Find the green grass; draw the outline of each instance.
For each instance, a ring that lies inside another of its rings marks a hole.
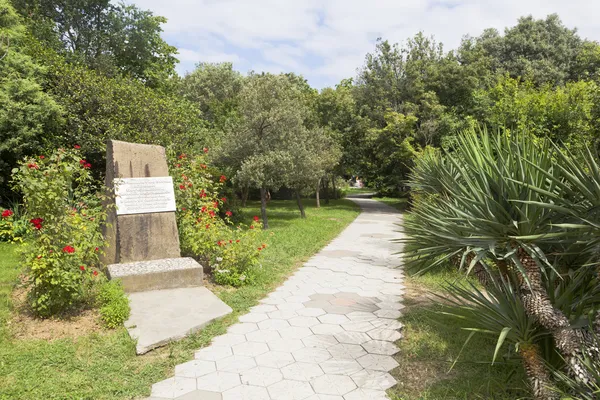
[[[434,297],[431,292],[441,293],[441,286],[447,281],[455,281],[465,279],[463,275],[453,271],[442,271],[415,277],[408,277],[404,314],[401,320],[405,326],[403,331],[404,337],[397,343],[401,351],[395,356],[400,366],[392,372],[400,384],[389,392],[394,400],[482,399],[511,400],[528,396],[524,374],[519,361],[514,359],[498,359],[494,365],[490,365],[496,343],[495,339],[476,334],[462,351],[463,345],[469,333],[461,329],[460,322],[451,316],[440,314],[450,308]],[[460,353],[457,363],[451,368]]]
[[[348,187],[345,191],[347,195],[355,194],[374,193],[374,192],[372,189],[364,187],[360,188],[352,187]]]
[[[408,199],[406,198],[383,197],[373,197],[373,199],[380,201],[384,203],[401,211],[404,211],[406,208]]]
[[[330,205],[315,209],[314,201],[306,200],[307,219],[302,221],[293,201],[270,201],[268,208],[270,230],[263,233],[265,242],[269,245],[263,252],[264,272],[257,284],[239,289],[217,288],[216,293],[235,310],[231,315],[208,326],[199,333],[143,356],[136,356],[135,347],[124,328],[85,336],[75,339],[60,339],[49,342],[40,340],[17,341],[11,338],[6,331],[0,333],[0,399],[127,399],[142,398],[149,395],[151,385],[172,375],[174,366],[192,358],[195,350],[208,344],[214,336],[225,332],[227,327],[285,279],[297,267],[341,232],[358,214],[358,207],[348,200],[331,201]],[[1,295],[0,314],[6,316],[9,311],[7,297],[17,277],[15,246],[1,245],[0,270]],[[244,211],[248,218],[259,213],[258,204],[253,203]]]

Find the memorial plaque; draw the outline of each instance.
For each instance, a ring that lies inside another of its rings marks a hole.
[[[169,212],[176,211],[175,197],[172,177],[149,177],[147,178],[118,178],[114,179],[114,183],[116,199],[117,215]]]

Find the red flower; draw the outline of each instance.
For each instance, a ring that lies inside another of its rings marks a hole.
[[[202,169],[206,169],[207,167],[207,165],[203,164],[200,165]]]
[[[208,153],[209,149],[206,147],[203,148],[204,153]]]
[[[212,210],[211,210],[208,212],[211,218],[214,218],[215,216],[215,212]]]
[[[267,245],[263,243],[262,246],[263,249],[267,247]]]
[[[202,189],[200,193],[200,197],[203,198],[204,198],[208,195],[206,194],[204,189]]]
[[[254,216],[253,219],[253,220],[257,222],[261,219],[257,216]]]
[[[97,276],[98,275],[98,271],[94,270],[92,274],[94,275],[92,276]]]
[[[218,208],[219,206],[219,205],[218,201],[217,201],[213,202],[213,204],[214,208]]]
[[[40,230],[42,227],[42,223],[44,220],[40,218],[34,218],[36,219],[31,219],[30,222],[31,223],[33,224],[35,229]]]
[[[181,159],[185,158],[187,156],[185,154],[181,154],[181,156],[180,154],[178,158]]]
[[[89,169],[91,166],[90,162],[89,164],[85,159],[83,159],[79,161],[80,165],[85,169]]]
[[[187,186],[190,187],[194,186],[193,185],[190,181]]]
[[[225,203],[227,199],[225,198],[227,197],[223,197],[222,199],[221,197],[221,201],[224,203]]]
[[[185,208],[181,208],[181,211],[185,211],[188,209]]]
[[[207,211],[206,205],[205,207],[204,205],[201,209],[201,212],[204,213]]]
[[[254,225],[252,225],[248,228],[253,229],[254,229]]]
[[[227,210],[225,214],[227,217],[231,217],[232,216],[232,212],[228,210],[228,212]]]
[[[85,265],[84,267],[83,265],[79,267],[81,271],[85,271]]]
[[[35,163],[31,162],[33,163],[29,163],[28,166],[27,164],[28,168],[33,169],[39,169],[39,166]]]
[[[11,210],[7,209],[3,211],[1,215],[3,218],[7,218],[13,215],[14,214]]]
[[[218,246],[223,246],[224,243],[220,240],[217,242]]]
[[[262,249],[262,247],[258,247],[258,251],[261,251]]]
[[[182,174],[183,181],[184,180],[188,180],[188,177],[184,174]]]
[[[76,144],[75,146],[74,144],[74,148],[76,149],[80,149],[81,147],[81,146]]]
[[[241,241],[238,239],[237,238],[236,243],[239,243]]]
[[[71,254],[75,252],[75,248],[71,246],[68,245],[66,246],[62,249],[63,252]]]
[[[232,243],[234,242],[231,240],[229,240],[230,245]]]
[[[220,182],[223,182],[227,180],[225,179],[227,179],[225,175],[221,175],[220,178]]]
[[[179,168],[181,167],[181,164],[176,164],[176,167]]]
[[[98,252],[99,248],[97,246],[94,251],[97,252]]]
[[[209,229],[210,228],[210,224],[206,224],[206,229]]]
[[[46,157],[44,155],[40,155],[39,157],[40,159],[44,159]]]
[[[41,259],[42,257],[42,255],[38,255],[37,258],[37,259]]]
[[[183,185],[181,185],[178,187],[182,190],[185,190],[186,189],[185,185],[181,184]]]

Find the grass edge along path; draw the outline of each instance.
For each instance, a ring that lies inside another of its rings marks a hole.
[[[450,369],[460,352],[469,333],[461,328],[461,324],[456,318],[439,313],[450,309],[431,293],[441,293],[441,287],[447,282],[460,281],[466,279],[461,273],[452,270],[427,273],[421,276],[406,275],[403,316],[399,319],[404,325],[403,338],[396,343],[401,350],[394,357],[400,365],[390,373],[398,380],[399,384],[387,392],[392,400],[419,400],[460,399],[471,400],[478,399],[511,400],[529,397],[520,361],[514,358],[506,359],[500,356],[506,353],[506,348],[501,350],[495,364],[490,365],[497,339],[476,334],[464,348],[452,370]]]
[[[212,290],[234,309],[233,313],[209,325],[197,333],[142,356],[136,356],[135,347],[124,328],[82,336],[76,339],[58,339],[50,342],[39,340],[13,340],[7,335],[0,336],[0,399],[138,399],[149,395],[152,384],[173,375],[174,366],[193,358],[194,351],[209,344],[214,336],[225,333],[226,329],[259,300],[278,286],[310,257],[324,247],[354,220],[359,213],[359,207],[349,200],[336,200],[317,209],[314,201],[305,200],[307,219],[301,220],[294,201],[271,201],[268,208],[271,229],[262,233],[267,246],[263,254],[263,272],[257,284],[237,289],[212,286]],[[259,214],[258,203],[250,203],[249,207],[243,210],[246,219]]]

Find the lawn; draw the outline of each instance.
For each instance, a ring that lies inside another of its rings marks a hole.
[[[494,365],[490,365],[496,342],[494,339],[476,334],[462,351],[455,366],[451,369],[452,365],[457,358],[469,333],[461,329],[460,323],[452,317],[439,313],[449,309],[431,294],[434,292],[441,293],[441,285],[446,282],[466,279],[455,271],[442,271],[418,277],[407,277],[406,282],[407,290],[404,303],[406,307],[401,321],[405,326],[403,331],[404,337],[397,343],[401,351],[395,356],[400,365],[392,373],[400,384],[388,392],[393,400],[481,399],[512,400],[529,396],[525,383],[525,376],[518,360],[499,358]]]
[[[403,211],[406,209],[407,205],[408,198],[404,197],[405,198],[389,197],[373,197],[373,199],[380,201],[384,203],[401,211]]]
[[[81,336],[76,339],[58,339],[50,342],[41,340],[15,340],[5,328],[0,331],[0,399],[123,399],[142,398],[149,395],[151,384],[173,375],[174,366],[192,358],[195,350],[210,343],[212,337],[222,333],[262,297],[272,290],[307,259],[339,234],[359,213],[357,205],[348,200],[331,201],[329,205],[316,209],[314,201],[305,200],[307,219],[301,220],[294,201],[270,201],[268,208],[270,230],[263,232],[265,242],[268,246],[263,253],[261,278],[257,284],[239,289],[211,287],[235,311],[230,315],[210,325],[195,335],[142,356],[136,356],[135,347],[124,328]],[[8,296],[19,274],[16,268],[16,246],[0,244],[0,316],[3,327],[10,310]],[[259,213],[258,203],[252,203],[243,211],[248,218]]]

